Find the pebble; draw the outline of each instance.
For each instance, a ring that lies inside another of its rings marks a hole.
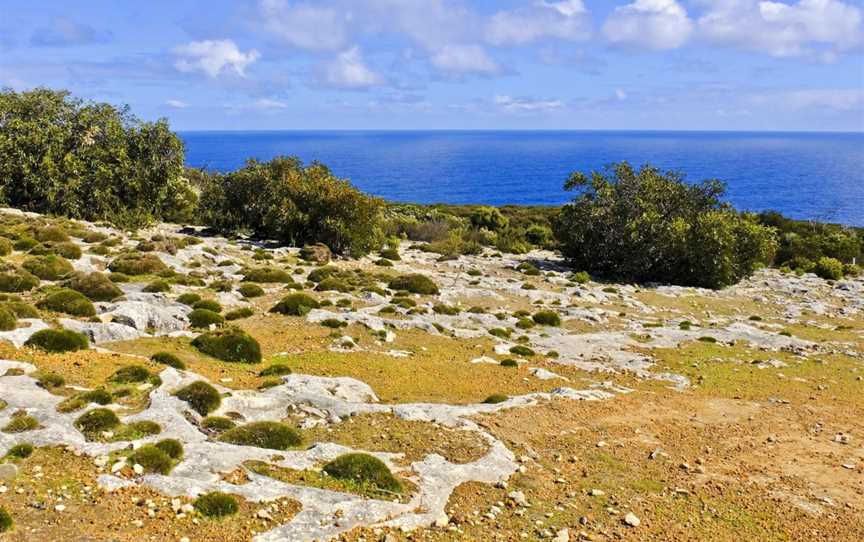
[[[16,465],[9,463],[0,464],[0,481],[8,482],[12,482],[17,478],[18,474],[18,468]]]
[[[508,498],[512,500],[515,503],[520,506],[527,507],[530,505],[524,493],[520,491],[514,491],[508,494]]]
[[[625,515],[623,520],[626,525],[633,527],[637,527],[641,525],[641,520],[634,514],[631,512]]]
[[[54,509],[57,512],[61,512],[65,511],[66,508],[65,505],[60,504],[55,506]]]
[[[565,528],[558,531],[555,536],[552,542],[569,542],[570,538],[569,529]]]

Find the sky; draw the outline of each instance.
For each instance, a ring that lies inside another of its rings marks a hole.
[[[20,90],[41,86],[66,89],[86,99],[128,105],[139,117],[150,120],[166,116],[177,130],[438,129],[576,129],[864,131],[864,0],[304,0],[152,0],[141,2],[106,0],[0,0],[0,86]]]

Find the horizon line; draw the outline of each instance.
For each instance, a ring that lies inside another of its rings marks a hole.
[[[864,135],[864,129],[857,131],[814,130],[797,130],[719,129],[715,130],[697,129],[637,129],[551,128],[404,128],[272,128],[265,129],[174,129],[175,132],[224,133],[247,133],[251,132],[264,133],[291,132],[390,132],[394,133],[429,132],[463,132],[467,133],[494,132],[545,132],[549,133],[562,132],[580,133],[591,132],[601,133],[620,132],[665,133],[710,133],[785,134],[825,134],[848,135]]]

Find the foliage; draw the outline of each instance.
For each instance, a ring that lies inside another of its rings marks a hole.
[[[844,274],[844,267],[842,262],[834,258],[823,256],[816,263],[814,271],[817,276],[827,280],[838,280],[843,278]]]
[[[74,290],[64,288],[56,291],[37,303],[37,307],[44,310],[48,310],[76,316],[88,317],[96,315],[95,307],[89,299],[79,292]]]
[[[93,301],[110,301],[124,294],[104,273],[94,272],[88,273],[76,272],[66,281],[65,286],[81,293]]]
[[[251,446],[283,451],[301,444],[303,439],[296,430],[284,424],[276,422],[263,421],[250,423],[230,429],[220,436],[221,441],[237,445]]]
[[[25,346],[30,346],[38,348],[47,352],[57,353],[71,351],[83,350],[89,348],[89,340],[86,335],[70,330],[63,329],[59,330],[51,329],[43,329],[35,333],[25,342]]]
[[[87,103],[71,97],[68,92],[38,88],[20,93],[10,90],[0,91],[0,198],[5,204],[26,210],[92,220],[107,220],[121,227],[136,227],[156,219],[168,217],[188,204],[191,190],[182,175],[184,156],[182,141],[169,129],[167,121],[143,122],[132,116],[127,106],[119,108],[103,103]]]
[[[294,293],[285,297],[269,310],[270,312],[295,316],[305,316],[311,309],[320,307],[318,301],[306,294],[300,293]]]
[[[397,276],[390,280],[388,287],[393,290],[400,291],[406,291],[412,293],[427,295],[437,295],[439,292],[437,285],[427,276],[420,274],[408,274]]]
[[[143,467],[145,473],[156,473],[165,475],[169,474],[172,468],[173,464],[171,457],[158,447],[154,445],[148,444],[140,447],[133,452],[129,457],[129,463]]]
[[[184,362],[177,356],[169,352],[157,352],[150,357],[150,360],[160,364],[166,365],[179,370],[185,370],[186,366]]]
[[[10,514],[6,510],[6,509],[0,506],[0,534],[11,530],[14,524],[13,520]]]
[[[291,374],[292,370],[285,364],[276,363],[269,366],[259,372],[259,376],[265,377],[270,376],[282,376]]]
[[[254,310],[249,307],[241,307],[230,311],[225,314],[225,321],[231,321],[249,317],[254,314]]]
[[[498,404],[504,402],[508,400],[508,396],[501,394],[493,394],[485,398],[483,402],[485,404]]]
[[[168,271],[168,267],[154,254],[136,252],[123,254],[114,259],[109,265],[110,271],[132,276],[162,273]]]
[[[562,209],[554,227],[563,253],[572,265],[593,274],[619,279],[637,281],[659,281],[677,284],[718,288],[732,284],[747,276],[760,266],[771,262],[777,245],[773,229],[759,224],[752,216],[738,213],[719,201],[726,189],[720,181],[712,180],[688,185],[681,174],[674,172],[663,173],[649,165],[636,170],[623,161],[604,172],[592,172],[591,177],[574,172],[565,185],[565,189],[578,189],[581,193]]]
[[[179,295],[176,299],[177,302],[188,306],[191,306],[201,300],[201,296],[198,294],[189,292]]]
[[[157,442],[154,446],[162,451],[169,457],[174,460],[179,460],[184,455],[184,450],[181,442],[175,439],[164,439]]]
[[[234,421],[226,417],[213,416],[209,416],[201,421],[201,428],[210,431],[217,433],[222,433],[236,427],[236,425]]]
[[[30,257],[23,262],[22,267],[37,277],[44,280],[59,280],[73,272],[73,268],[69,261],[62,257],[54,254],[48,254],[50,255]]]
[[[34,430],[39,428],[39,422],[32,416],[25,414],[18,415],[14,415],[11,419],[2,429],[3,432],[8,433],[20,433]]]
[[[834,258],[846,264],[864,259],[864,229],[847,227],[834,224],[789,219],[775,212],[762,212],[758,218],[761,223],[774,228],[778,231],[779,245],[775,261],[780,265],[796,269],[801,268],[793,263],[797,260],[805,259],[814,263],[823,257]]]
[[[251,298],[263,296],[266,292],[259,285],[252,283],[244,283],[238,288],[238,292],[245,298]]]
[[[191,409],[203,416],[205,416],[220,407],[221,401],[221,396],[217,390],[209,384],[203,381],[196,381],[176,391],[174,395],[179,399],[189,404]]]
[[[203,309],[211,311],[217,313],[221,313],[222,309],[221,305],[215,300],[211,299],[204,299],[196,302],[192,305],[192,309]]]
[[[259,343],[244,331],[235,327],[229,327],[224,329],[207,332],[197,337],[192,341],[192,345],[200,351],[223,361],[245,363],[260,363],[262,355]]]
[[[109,381],[121,384],[148,382],[152,375],[146,368],[139,365],[126,365],[118,369],[109,377]]]
[[[286,270],[270,267],[249,269],[244,272],[243,281],[249,282],[266,283],[290,283],[294,282],[293,277]]]
[[[40,279],[28,271],[16,268],[13,266],[6,265],[0,272],[0,291],[5,292],[23,292],[28,291],[40,284]]]
[[[533,321],[540,325],[551,326],[559,326],[561,323],[561,319],[557,312],[549,310],[544,311],[539,311],[532,316]]]
[[[15,313],[7,307],[3,306],[0,306],[0,331],[9,331],[15,329],[17,324],[17,317]]]
[[[501,212],[497,207],[482,206],[477,208],[470,214],[470,221],[473,226],[477,228],[484,228],[493,231],[497,231],[502,230],[508,227],[509,221]]]
[[[18,459],[25,459],[31,456],[34,450],[34,445],[27,443],[21,443],[13,446],[7,451],[7,456]],[[0,528],[0,532],[2,532],[2,528]]]
[[[340,456],[324,465],[323,471],[334,478],[351,481],[362,484],[370,484],[381,490],[400,494],[403,490],[402,484],[393,475],[385,463],[372,455],[360,453],[349,453]]]
[[[193,328],[208,328],[212,325],[222,325],[226,319],[221,315],[213,311],[206,309],[202,309],[198,308],[190,312],[188,316],[190,323]]]
[[[160,293],[169,292],[171,289],[171,285],[167,281],[163,280],[157,280],[147,284],[142,291],[146,293]]]
[[[106,408],[96,408],[85,413],[75,420],[74,424],[82,433],[90,435],[106,431],[110,431],[120,425],[120,421],[116,414],[111,410]]]
[[[291,157],[278,157],[268,162],[248,161],[244,168],[225,175],[214,175],[205,181],[200,200],[200,215],[204,223],[224,232],[250,230],[261,236],[295,246],[322,242],[335,252],[361,255],[377,248],[382,240],[381,219],[383,204],[380,200],[362,193],[345,180],[336,178],[327,167],[317,162],[304,166],[299,159]]]
[[[193,503],[194,509],[203,516],[212,518],[217,517],[223,517],[235,514],[239,509],[239,505],[236,498],[231,495],[220,492],[210,492],[199,497]]]

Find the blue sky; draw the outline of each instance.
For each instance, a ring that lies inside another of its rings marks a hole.
[[[177,129],[580,129],[809,130],[864,131],[864,0],[323,0],[299,2],[284,0],[153,0],[146,2],[0,0],[0,86],[24,89],[39,86],[64,88],[89,99],[129,104],[144,119],[167,117]]]

